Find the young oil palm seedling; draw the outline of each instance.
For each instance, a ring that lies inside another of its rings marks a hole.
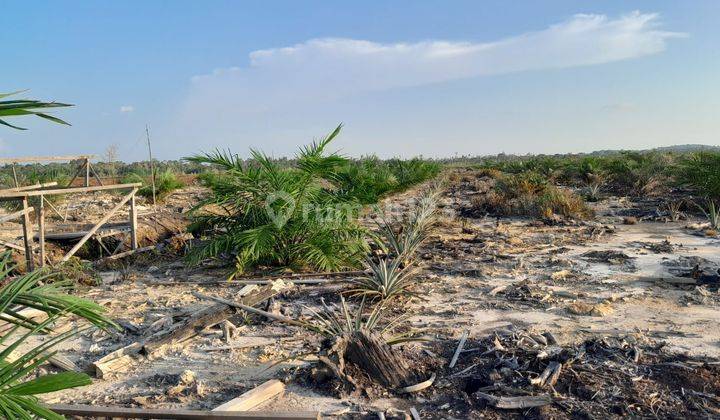
[[[357,309],[353,314],[343,296],[339,296],[341,301],[339,310],[331,307],[322,300],[323,311],[318,312],[306,307],[312,314],[312,321],[307,323],[307,328],[320,334],[329,339],[335,339],[355,333],[363,330],[371,332],[382,337],[385,343],[392,345],[404,342],[420,340],[415,336],[419,331],[410,330],[400,334],[394,333],[397,327],[407,320],[406,316],[397,317],[389,322],[385,322],[384,315],[386,308],[382,303],[376,304],[369,314],[365,315],[366,299],[362,299]]]
[[[37,395],[90,384],[90,379],[85,373],[69,372],[41,375],[31,379],[29,375],[54,355],[51,348],[83,330],[73,330],[51,337],[40,344],[18,355],[21,348],[34,335],[51,333],[53,325],[59,318],[73,314],[85,319],[94,325],[103,328],[115,327],[115,324],[104,316],[102,307],[86,300],[68,295],[63,292],[65,286],[57,283],[46,285],[40,284],[51,276],[44,272],[38,271],[8,280],[8,274],[14,269],[9,263],[9,254],[5,253],[0,260],[0,281],[6,284],[0,288],[0,320],[6,323],[6,328],[0,334],[0,412],[3,418],[14,419],[64,419],[40,404]],[[34,308],[46,313],[48,317],[44,322],[38,322],[22,315],[21,308]]]
[[[339,311],[331,308],[324,304],[324,312],[313,312],[313,322],[309,323],[309,328],[323,335],[326,339],[318,356],[319,360],[338,376],[353,385],[355,389],[361,388],[346,369],[348,364],[361,371],[369,378],[389,388],[399,390],[417,383],[418,376],[416,370],[411,368],[402,352],[393,350],[391,346],[404,342],[422,340],[416,336],[417,331],[411,330],[401,335],[393,335],[395,328],[407,317],[398,317],[388,323],[383,322],[384,305],[380,302],[366,317],[364,313],[365,299],[362,300],[356,312],[352,313],[341,295],[341,307]]]
[[[206,243],[191,252],[191,261],[198,262],[204,258],[217,257],[223,254],[235,256],[237,263],[237,272],[260,265],[278,267],[307,268],[326,271],[358,266],[366,252],[365,231],[356,221],[356,212],[332,188],[334,178],[346,159],[334,153],[325,152],[330,143],[341,131],[340,125],[330,135],[299,150],[293,167],[283,167],[259,151],[252,151],[253,160],[246,165],[237,155],[220,151],[210,154],[189,158],[190,161],[215,165],[223,170],[223,174],[207,179],[213,195],[195,208],[192,230],[206,238]]]
[[[708,199],[705,207],[698,205],[698,206],[705,216],[709,222],[712,229],[720,229],[720,206],[718,206],[714,200]]]
[[[383,300],[398,296],[409,296],[414,294],[409,289],[414,283],[414,276],[415,272],[412,261],[408,261],[398,258],[381,257],[378,262],[369,256],[366,260],[366,264],[370,270],[369,277],[361,277],[351,280],[354,287],[347,292],[351,294],[373,297],[377,297]]]
[[[397,229],[387,217],[382,216],[379,223],[379,233],[374,239],[377,247],[384,251],[386,255],[366,257],[365,263],[370,272],[369,277],[362,277],[352,280],[354,287],[348,293],[359,295],[377,297],[384,300],[396,296],[407,296],[412,294],[409,290],[414,283],[414,267],[419,247],[426,241],[437,217],[437,202],[439,198],[440,187],[436,185],[426,191],[417,202],[409,216]]]

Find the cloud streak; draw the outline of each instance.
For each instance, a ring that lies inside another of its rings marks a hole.
[[[665,50],[668,39],[685,36],[681,33],[661,31],[657,15],[634,12],[615,19],[602,15],[581,14],[543,30],[485,43],[442,41],[429,41],[413,43],[379,43],[363,40],[336,38],[313,39],[290,47],[253,51],[249,56],[249,66],[215,70],[210,74],[194,77],[187,105],[189,113],[216,108],[234,112],[259,112],[299,105],[298,101],[309,102],[340,97],[364,92],[416,86],[489,75],[595,65],[631,59],[659,53]]]

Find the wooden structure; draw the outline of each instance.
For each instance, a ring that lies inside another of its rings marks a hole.
[[[117,204],[97,222],[86,231],[73,233],[79,240],[69,252],[65,254],[61,261],[66,261],[70,258],[91,238],[102,238],[103,232],[98,236],[98,231],[124,206],[129,203],[129,212],[127,229],[130,233],[130,245],[133,251],[138,248],[137,233],[137,211],[135,203],[135,196],[141,183],[59,188],[46,188],[57,184],[51,183],[25,187],[17,187],[0,191],[0,201],[20,201],[22,205],[22,210],[6,216],[0,220],[22,217],[24,249],[29,271],[34,268],[32,224],[29,213],[34,209],[29,204],[30,197],[40,197],[36,212],[38,223],[38,237],[40,257],[40,266],[44,266],[46,260],[45,249],[46,232],[45,221],[45,210],[46,196],[86,193],[107,190],[130,190]]]
[[[253,419],[257,420],[264,419],[278,420],[282,419],[289,420],[305,419],[309,420],[320,419],[322,415],[317,411],[302,411],[284,412],[262,411],[212,411],[177,409],[156,409],[96,406],[84,405],[64,405],[57,404],[45,406],[58,414],[96,418],[171,419],[205,420],[210,419],[225,419],[244,420]]]
[[[8,158],[0,158],[0,165],[7,164],[12,166],[13,177],[16,188],[20,187],[17,175],[16,165],[20,163],[51,162],[76,161],[82,162],[78,167],[74,175],[68,184],[68,187],[71,186],[75,179],[84,174],[84,186],[89,188],[91,173],[98,182],[98,186],[103,184],[99,176],[92,166],[90,160],[96,155],[73,155],[71,156],[46,156],[30,157]]]

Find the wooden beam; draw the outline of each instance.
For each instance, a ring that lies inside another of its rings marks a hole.
[[[142,186],[142,183],[129,183],[125,184],[118,184],[84,187],[73,187],[57,189],[52,189],[36,191],[18,192],[6,192],[0,191],[0,198],[20,198],[33,196],[67,194],[92,192],[117,189],[125,189],[138,188]]]
[[[28,202],[28,198],[26,197],[22,199],[23,213],[23,217],[22,221],[23,229],[23,236],[26,260],[27,264],[27,272],[34,270],[34,265],[32,249],[32,227],[29,215],[30,209]]]
[[[66,255],[62,258],[62,262],[68,261],[82,246],[86,241],[92,237],[99,228],[103,225],[123,206],[132,198],[137,190],[137,188],[135,188],[127,195],[114,207],[94,225]]]
[[[27,163],[39,162],[62,161],[70,161],[75,160],[95,158],[97,155],[71,155],[69,156],[46,156],[28,157],[6,158],[0,158],[0,164]]]
[[[169,330],[159,332],[147,339],[143,345],[143,352],[148,355],[153,353],[163,346],[171,343],[185,340],[194,336],[207,327],[218,324],[227,319],[235,313],[234,307],[224,303],[217,304],[208,306],[194,313],[186,320],[182,322],[174,324]],[[253,290],[241,299],[245,306],[250,307],[257,305],[275,296],[283,290],[284,286],[280,284]]]
[[[213,409],[212,412],[225,411],[247,411],[283,393],[285,389],[285,385],[277,379],[273,379],[267,381],[260,385],[221,405]]]
[[[45,199],[41,194],[40,198],[37,215],[38,219],[39,241],[40,255],[40,267],[45,267],[45,212],[44,205]]]
[[[208,299],[251,313],[265,317],[269,319],[276,320],[291,325],[303,327],[307,327],[307,324],[285,316],[267,312],[259,309],[254,308],[243,303],[240,303],[213,296],[206,295],[196,292],[192,292],[193,295],[199,298]]]
[[[31,212],[35,209],[31,207],[29,207],[4,216],[0,217],[0,223],[3,223],[17,218],[25,215],[26,213]]]
[[[1,192],[14,192],[34,190],[38,189],[57,185],[57,182],[53,181],[53,182],[42,183],[38,183],[31,185],[27,186],[17,187],[1,190],[0,191]]]
[[[68,183],[66,187],[71,187],[76,178],[80,175],[84,167],[84,165],[82,162],[76,169],[76,170],[73,176]]]
[[[52,404],[45,407],[59,414],[95,418],[101,417],[116,418],[161,419],[194,420],[216,419],[235,420],[255,420],[262,419],[285,420],[294,420],[305,419],[312,420],[321,418],[319,411],[299,411],[285,412],[257,411],[243,412],[211,411],[176,409],[154,409],[98,406],[94,405],[76,405]]]
[[[120,259],[130,255],[146,252],[156,249],[157,245],[153,245],[126,251],[111,255],[95,262],[98,263]]]
[[[137,232],[137,210],[135,196],[134,192],[130,200],[130,210],[129,214],[130,222],[130,235],[131,249],[135,251],[138,247]]]
[[[94,167],[91,166],[89,162],[88,163],[89,167],[90,166],[91,171],[93,175],[96,179],[98,181],[98,185],[103,185],[103,183],[101,179],[95,170]]]

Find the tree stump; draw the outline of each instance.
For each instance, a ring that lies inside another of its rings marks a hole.
[[[364,372],[373,380],[390,389],[398,389],[417,383],[417,375],[410,369],[406,360],[401,353],[396,351],[380,337],[366,330],[359,330],[346,337],[346,347],[343,355],[345,360],[353,364]]]

